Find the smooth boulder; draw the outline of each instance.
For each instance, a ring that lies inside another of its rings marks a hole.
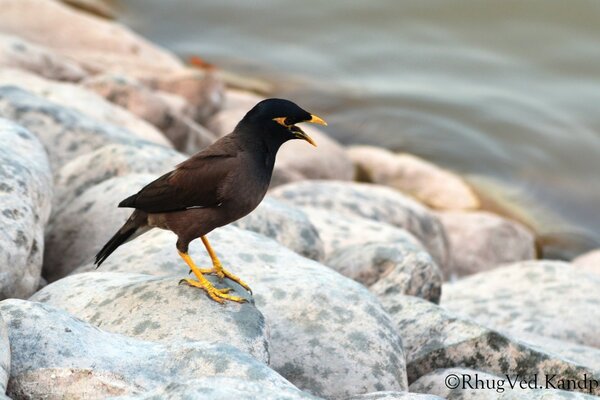
[[[600,274],[600,248],[581,255],[575,258],[572,263],[577,269],[591,273]]]
[[[10,344],[8,336],[8,331],[5,322],[0,314],[0,396],[6,392],[8,381],[10,374],[10,367],[11,355]]]
[[[37,290],[40,280],[45,243],[44,238],[44,230],[50,214],[52,195],[52,175],[46,153],[38,138],[26,129],[0,117],[0,224],[2,231],[0,238],[0,299],[11,297],[27,297]]]

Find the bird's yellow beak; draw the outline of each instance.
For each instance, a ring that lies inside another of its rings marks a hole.
[[[307,122],[312,123],[320,125],[327,126],[327,124],[323,119],[316,115],[312,114],[311,115],[311,119],[305,122]]]

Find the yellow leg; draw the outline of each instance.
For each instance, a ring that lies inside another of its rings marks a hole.
[[[203,275],[200,269],[195,264],[188,253],[177,252],[190,268],[198,280],[197,281],[188,278],[180,280],[180,283],[184,282],[191,286],[197,287],[205,290],[211,299],[220,303],[224,303],[225,300],[229,300],[241,303],[247,301],[243,298],[226,294],[231,290],[230,288],[220,289],[214,287]]]
[[[238,283],[248,291],[252,294],[252,291],[250,287],[238,277],[232,273],[228,271],[223,268],[221,263],[216,254],[212,248],[205,235],[200,237],[212,261],[214,269],[206,273],[215,273],[220,279],[227,278]]]

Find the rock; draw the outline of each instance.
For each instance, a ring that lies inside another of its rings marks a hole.
[[[105,2],[101,0],[61,0],[65,3],[71,6],[101,17],[109,19],[115,19],[117,14],[115,10]]]
[[[429,254],[425,252],[417,239],[405,230],[380,222],[352,215],[343,215],[329,210],[311,207],[302,207],[301,209],[315,227],[324,244],[325,252],[323,263],[344,275],[362,283],[378,296],[405,294],[424,298],[433,302],[439,302],[442,280],[441,272]]]
[[[475,275],[444,286],[442,304],[451,311],[473,319],[481,324],[516,337],[536,335],[592,347],[600,348],[600,338],[594,332],[600,331],[600,297],[597,290],[600,284],[600,276],[585,273],[566,263],[549,261],[532,261],[518,263]]]
[[[578,270],[582,270],[591,273],[600,274],[600,249],[598,249],[584,254],[579,256],[573,260],[573,264]]]
[[[510,382],[507,376],[498,376],[481,371],[462,368],[450,368],[448,369],[441,369],[430,373],[420,378],[410,386],[412,391],[426,393],[432,393],[453,400],[470,399],[493,400],[513,400],[522,399],[527,400],[558,399],[589,400],[598,399],[595,396],[563,390],[557,390],[550,388],[545,388],[546,382],[546,376],[537,376],[537,382],[533,376],[519,378],[524,380],[523,389],[514,374],[509,374]],[[447,386],[458,385],[458,387],[451,389]],[[528,383],[536,389],[527,388]],[[557,381],[551,380],[555,386]],[[537,389],[541,385],[545,389]]]
[[[353,396],[346,400],[443,400],[442,398],[434,395],[403,392],[382,391],[380,392],[375,392],[361,395]]]
[[[286,247],[305,257],[318,261],[323,260],[324,256],[323,244],[315,226],[311,222],[309,216],[299,209],[291,207],[286,203],[267,196],[258,207],[251,213],[245,217],[233,223],[237,227],[259,233],[275,240]]]
[[[50,304],[108,332],[118,333],[143,340],[161,342],[188,341],[229,344],[249,354],[268,365],[269,360],[268,333],[264,318],[253,304],[228,302],[222,305],[211,300],[202,290],[184,285],[178,285],[179,280],[176,276],[156,277],[141,274],[104,272],[95,273],[91,272],[69,276],[54,282],[32,296],[29,300]],[[226,280],[225,285],[234,288],[235,295],[250,299],[246,291],[234,282]],[[215,277],[207,276],[219,287],[223,287]]]
[[[106,180],[86,190],[52,217],[47,229],[46,236],[47,245],[44,257],[44,275],[50,283],[65,276],[79,266],[92,260],[95,255],[112,236],[125,222],[132,212],[130,208],[117,208],[118,203],[123,199],[138,191],[147,184],[154,180],[157,176],[146,174],[132,174]],[[86,220],[90,223],[81,223]]]
[[[176,165],[186,159],[182,154],[168,148],[140,142],[134,145],[116,144],[111,144],[101,147],[94,151],[80,155],[64,165],[55,175],[55,192],[53,210],[53,214],[55,214],[88,189],[111,178],[136,173],[161,175],[173,169]]]
[[[291,171],[303,177],[302,179],[316,179],[353,180],[353,166],[343,147],[320,130],[309,124],[303,124],[302,129],[314,139],[318,146],[316,149],[304,141],[296,140],[286,143],[278,152],[274,174],[273,183],[287,182],[291,181],[288,176],[279,177],[285,171]],[[248,111],[264,98],[251,94],[235,91],[228,91],[223,109],[211,117],[206,126],[219,136],[223,136],[231,132]]]
[[[580,353],[578,359],[574,359],[569,353],[560,351],[560,346],[550,348],[531,344],[505,335],[472,322],[429,302],[411,296],[389,296],[381,300],[395,323],[406,350],[408,378],[411,384],[421,377],[438,369],[451,368],[457,366],[485,371],[501,376],[518,374],[522,376],[528,376],[549,374],[556,375],[556,379],[576,379],[586,374],[590,378],[600,378],[600,351],[592,348],[574,349]],[[412,385],[410,391],[417,391]]]
[[[42,46],[35,45],[16,36],[0,34],[0,67],[6,68],[16,68],[28,71],[44,77],[48,79],[63,81],[79,81],[87,76],[87,72],[76,63]]]
[[[437,218],[430,210],[411,199],[392,189],[383,186],[345,182],[311,181],[294,183],[278,187],[271,191],[271,195],[299,206],[310,206],[324,209],[344,215],[358,216],[393,225],[405,229],[414,235],[425,247],[439,265],[444,266],[448,255],[448,244],[443,227]]]
[[[13,69],[0,70],[0,86],[16,86],[58,105],[75,110],[98,121],[121,127],[138,137],[170,148],[170,142],[156,128],[120,107],[116,106],[94,93],[84,89],[77,85],[70,83],[50,81],[30,73]]]
[[[271,356],[271,367],[301,389],[320,397],[341,398],[376,390],[406,390],[407,386],[404,373],[404,358],[401,342],[386,314],[377,301],[363,286],[318,263],[300,256],[263,236],[228,225],[207,235],[223,265],[246,281],[253,290],[257,308],[262,312],[271,328],[270,352]],[[170,232],[154,230],[140,238],[122,246],[101,267],[102,271],[145,273],[155,275],[172,275],[175,271],[180,277],[186,275],[187,268],[177,255],[174,248],[175,238]],[[211,265],[209,259],[200,241],[193,241],[190,247],[190,254],[199,266]],[[75,271],[80,272],[92,269],[91,264]]]
[[[11,360],[10,345],[8,337],[8,333],[6,325],[1,315],[0,316],[0,399],[2,399],[2,395],[6,392],[7,386],[8,381],[10,373],[10,362]]]
[[[224,86],[221,80],[211,71],[202,71],[195,69],[187,69],[177,73],[153,78],[145,81],[151,88],[175,94],[185,99],[193,108],[193,119],[201,123],[206,122],[208,118],[221,109],[224,99]]]
[[[110,101],[124,108],[160,129],[173,145],[177,149],[186,153],[194,153],[211,144],[215,139],[215,135],[192,120],[194,113],[190,104],[181,97],[163,92],[155,92],[138,81],[127,77],[109,74],[93,76],[81,83],[86,88],[93,91]]]
[[[0,312],[6,321],[13,355],[8,393],[15,398],[38,398],[53,399],[72,398],[101,399],[111,396],[139,394],[171,384],[184,383],[209,377],[230,377],[270,387],[294,388],[291,384],[261,362],[231,346],[204,343],[199,341],[162,343],[149,342],[103,331],[70,315],[64,311],[45,304],[11,299],[0,302]]]
[[[0,87],[0,114],[20,124],[36,135],[47,150],[51,166],[56,171],[67,162],[81,154],[87,153],[105,145],[115,143],[137,145],[145,141],[137,137],[128,131],[108,124],[102,124],[76,111],[55,104],[16,87],[5,87]]]
[[[352,146],[347,151],[350,157],[357,167],[359,180],[390,186],[414,197],[425,204],[435,209],[446,210],[465,210],[476,209],[480,207],[480,201],[472,189],[462,178],[449,171],[413,155],[404,153],[396,154],[382,148],[370,146]]]
[[[157,47],[134,33],[123,25],[96,17],[73,9],[57,1],[37,0],[1,0],[0,31],[18,36],[30,41],[46,46],[76,61],[87,69],[94,72],[118,72],[140,76],[154,76],[180,72],[184,67],[176,57],[164,50]]]
[[[149,400],[153,399],[186,400],[190,399],[199,400],[253,400],[257,399],[266,400],[317,400],[319,399],[307,393],[302,392],[293,387],[280,385],[271,385],[267,386],[264,382],[256,382],[238,378],[220,377],[212,377],[208,378],[198,379],[183,383],[173,383],[143,395],[125,396],[114,398],[120,400]]]
[[[518,223],[488,212],[469,212],[455,211],[453,212],[441,212],[437,214],[444,227],[450,242],[450,261],[445,271],[446,277],[471,275],[475,273],[493,269],[502,264],[536,258],[535,236],[529,229]]]
[[[52,175],[44,148],[34,135],[25,129],[5,119],[0,119],[0,224],[2,231],[0,238],[0,299],[11,297],[26,297],[36,291],[40,280],[44,247],[44,230],[50,214],[52,191]]]

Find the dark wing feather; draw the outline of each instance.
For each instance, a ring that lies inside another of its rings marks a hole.
[[[238,152],[236,146],[223,138],[205,150],[178,165],[176,169],[160,177],[143,188],[136,194],[122,201],[119,206],[139,209],[149,213],[170,212],[193,208],[216,207],[222,202],[221,189],[229,174],[234,171]]]

